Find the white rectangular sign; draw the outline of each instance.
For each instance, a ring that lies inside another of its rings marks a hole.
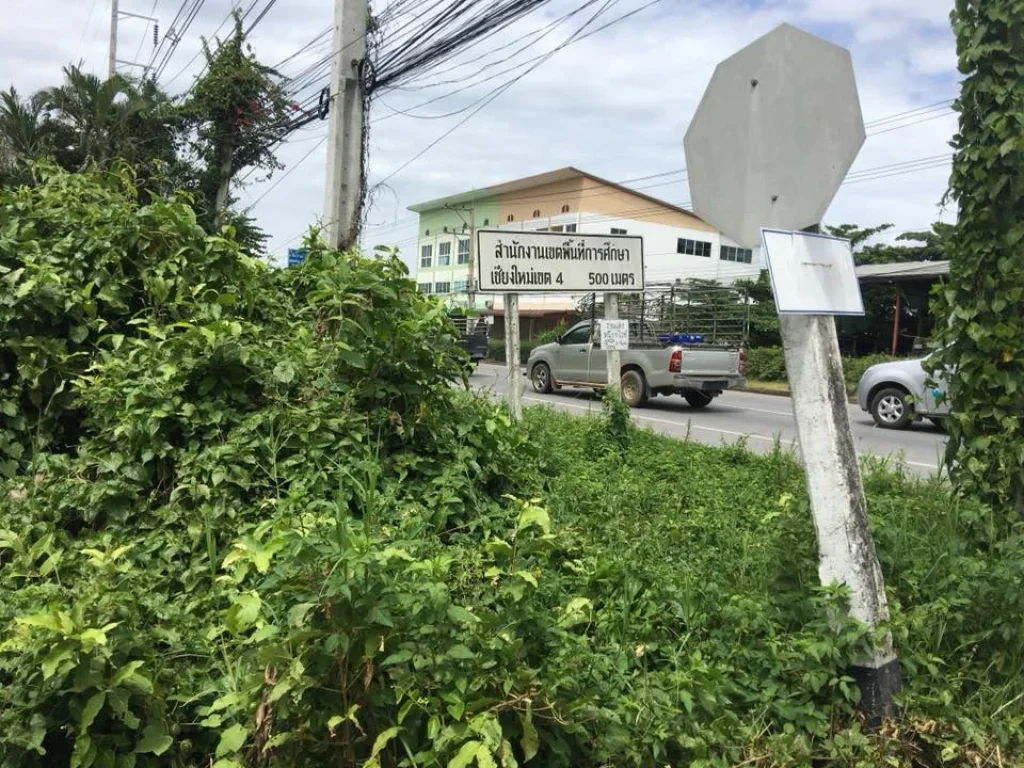
[[[629,349],[629,324],[628,320],[614,320],[604,319],[599,321],[600,337],[600,345],[603,350],[608,351],[625,351]]]
[[[864,307],[849,240],[815,233],[762,229],[762,239],[778,314],[837,315],[865,315]]]
[[[589,293],[634,293],[644,289],[643,240],[640,236],[602,235],[550,232],[521,232],[505,230],[478,230],[478,291],[485,293]]]

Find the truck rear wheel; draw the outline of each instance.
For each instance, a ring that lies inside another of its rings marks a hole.
[[[647,386],[645,379],[642,373],[636,370],[628,370],[622,374],[620,381],[620,390],[623,401],[630,407],[640,407],[646,404],[648,399]]]
[[[687,390],[683,396],[691,408],[699,409],[707,407],[713,400],[713,395],[697,390]]]

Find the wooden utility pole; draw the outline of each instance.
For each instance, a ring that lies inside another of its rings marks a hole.
[[[119,5],[119,0],[111,0],[111,13],[108,67],[108,77],[113,78],[116,73],[118,37]]]
[[[332,46],[333,60],[330,90],[329,125],[324,216],[326,238],[329,246],[338,249],[350,247],[358,238],[362,207],[364,119],[363,65],[366,55],[366,35],[369,12],[368,0],[335,0],[334,32]]]

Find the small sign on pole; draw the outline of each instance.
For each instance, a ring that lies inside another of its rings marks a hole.
[[[644,290],[643,239],[637,236],[619,235],[595,235],[549,232],[525,232],[495,229],[477,229],[478,292],[504,294],[504,311],[507,375],[509,407],[514,419],[520,419],[522,394],[519,313],[519,294],[570,293],[605,293],[606,319],[617,319],[617,298],[619,293],[638,293]],[[619,352],[614,350],[608,353],[609,385],[618,384]],[[628,346],[628,325],[625,334]]]
[[[287,255],[287,263],[289,267],[297,266],[303,263],[306,253],[306,249],[301,249],[289,248]]]
[[[763,248],[769,270],[777,311],[782,314],[839,315],[863,315],[865,310],[856,273],[850,240],[816,233],[762,229]]]
[[[606,351],[628,351],[629,347],[629,324],[627,320],[619,320],[605,319],[600,321],[601,345],[602,349]]]

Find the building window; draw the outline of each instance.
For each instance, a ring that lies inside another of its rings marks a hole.
[[[679,238],[677,242],[677,253],[687,255],[691,255],[709,258],[711,257],[712,244],[710,242]]]
[[[470,251],[470,242],[468,238],[464,239],[459,239],[457,247],[457,264],[461,265],[465,265],[469,263]]]
[[[446,267],[451,265],[451,242],[442,242],[438,244],[438,267]]]
[[[446,281],[447,282],[437,282],[434,287],[434,293],[442,295],[451,293],[451,283]]]
[[[721,245],[721,260],[726,261],[748,264],[752,264],[752,250],[731,246]]]
[[[514,216],[513,214],[509,214],[506,221],[510,223],[514,221]]]
[[[431,283],[418,283],[417,287],[420,293],[427,295],[432,294],[432,287]]]
[[[533,211],[533,218],[540,218],[541,216],[541,212],[538,208]]]
[[[561,225],[557,225],[555,226],[550,227],[550,231],[555,232],[563,232],[565,228]]]
[[[485,227],[490,225],[489,219],[485,219],[484,221],[484,225]]]
[[[467,289],[468,281],[463,280],[461,281],[454,281],[454,293],[465,293]]]
[[[613,227],[611,230],[611,235],[627,235],[627,230],[623,228],[617,228]]]
[[[563,205],[561,209],[562,214],[569,213],[570,211],[570,206],[568,205]]]
[[[463,232],[467,232],[468,230],[468,224],[464,223],[462,230]]]
[[[575,224],[568,224],[566,225],[565,226],[565,231],[573,233],[577,232],[577,225]]]
[[[433,246],[430,244],[426,244],[421,247],[421,251],[420,268],[428,269],[432,267],[432,258]]]

